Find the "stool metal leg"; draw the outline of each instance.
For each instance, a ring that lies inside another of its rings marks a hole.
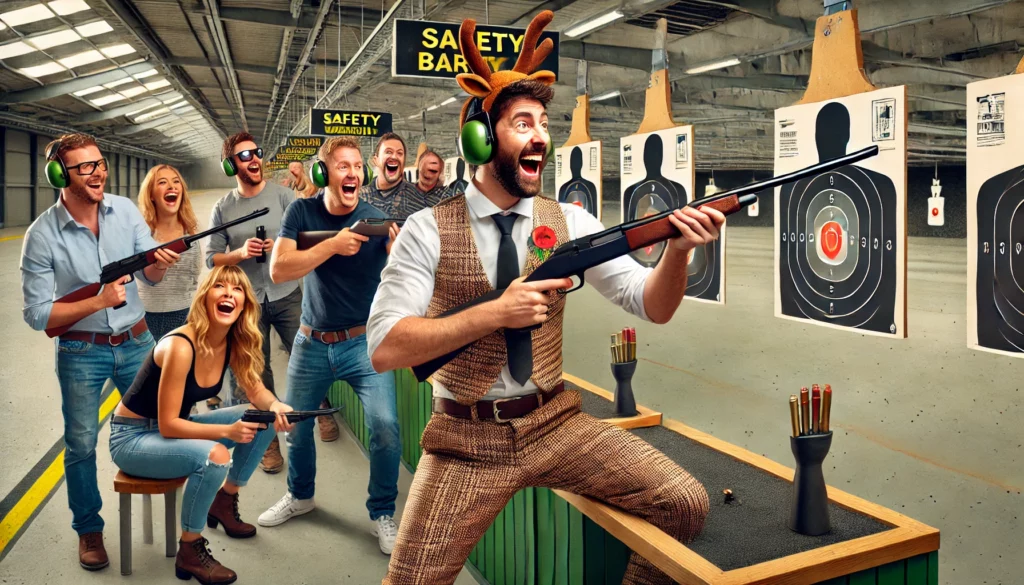
[[[121,575],[126,576],[132,574],[132,549],[131,526],[131,494],[127,493],[120,493],[120,541]]]
[[[165,525],[166,557],[171,558],[176,556],[177,548],[177,520],[176,515],[177,493],[177,488],[164,494],[165,504]]]
[[[144,543],[148,545],[153,544],[153,531],[152,508],[152,500],[150,494],[142,494],[143,504],[143,529]]]

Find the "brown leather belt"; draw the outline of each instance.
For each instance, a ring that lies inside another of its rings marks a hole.
[[[564,383],[560,382],[552,390],[517,397],[492,400],[481,400],[472,405],[463,405],[454,400],[443,398],[433,398],[433,411],[464,419],[493,420],[500,423],[507,422],[511,419],[526,416],[564,391]],[[476,417],[472,414],[476,411]]]
[[[303,334],[316,340],[326,344],[338,343],[342,341],[346,341],[366,333],[366,326],[358,326],[339,331],[331,331],[327,332],[315,330],[308,326],[303,324],[299,329]]]
[[[59,336],[60,341],[83,341],[95,344],[115,346],[115,347],[120,345],[131,338],[135,338],[147,331],[148,327],[144,318],[134,324],[129,331],[116,335],[110,335],[99,333],[80,331],[72,331]]]

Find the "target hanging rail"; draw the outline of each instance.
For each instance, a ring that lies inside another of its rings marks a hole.
[[[680,233],[669,220],[673,209],[657,215],[625,223],[606,230],[567,242],[555,250],[553,254],[525,279],[526,282],[573,277],[579,278],[579,284],[565,293],[573,292],[585,285],[584,274],[586,270],[627,254],[637,249],[675,237]],[[717,195],[692,201],[681,207],[711,207],[727,215],[734,213],[756,201],[756,192],[797,181],[852,164],[877,155],[880,149],[874,145],[850,154],[824,161],[787,174],[726,191]],[[454,351],[414,367],[413,371],[419,381],[424,381],[435,372],[470,347],[471,343]],[[438,318],[447,317],[477,305],[498,299],[506,289],[495,289],[469,302],[443,312]],[[529,331],[539,326],[523,329]]]

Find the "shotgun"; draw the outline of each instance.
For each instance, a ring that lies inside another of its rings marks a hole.
[[[243,413],[242,422],[252,422],[268,426],[261,426],[260,430],[268,428],[270,424],[274,423],[276,419],[276,413],[272,411],[266,411],[255,409],[248,409]],[[308,419],[324,415],[330,415],[341,410],[341,406],[332,408],[306,411],[292,411],[285,414],[286,419],[291,423],[301,422]]]
[[[369,237],[376,236],[388,236],[391,224],[396,224],[401,228],[405,220],[388,218],[366,218],[357,221],[349,230],[355,233]],[[302,250],[310,249],[320,243],[337,235],[340,231],[334,230],[315,231],[298,232],[297,249]]]
[[[211,234],[248,221],[269,213],[269,208],[263,208],[243,217],[227,222],[209,230],[177,239],[147,251],[141,252],[127,258],[107,264],[102,268],[100,282],[88,285],[55,300],[56,303],[73,303],[98,295],[104,285],[115,282],[125,276],[131,276],[130,282],[134,281],[134,273],[156,262],[155,253],[158,249],[169,250],[180,254],[192,247],[193,243]],[[70,330],[76,323],[73,323],[59,327],[51,328],[45,330],[48,337],[52,338],[63,334]],[[126,302],[114,307],[115,310],[125,306]]]
[[[679,232],[669,221],[674,209],[660,214],[627,222],[600,232],[572,240],[558,247],[547,260],[525,278],[526,282],[577,276],[580,284],[564,293],[574,292],[584,285],[584,271],[634,251],[678,236]],[[804,168],[785,175],[749,184],[708,197],[695,199],[684,206],[697,207],[711,207],[728,216],[757,201],[757,192],[818,175],[878,155],[878,146],[871,146],[861,150]],[[418,380],[423,381],[472,345],[475,341],[456,350],[411,368]],[[506,289],[496,289],[442,313],[436,318],[443,318],[480,304],[498,299]],[[536,326],[515,330],[525,332],[541,327]]]

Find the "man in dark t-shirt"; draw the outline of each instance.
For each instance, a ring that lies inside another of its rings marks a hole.
[[[294,341],[288,369],[288,403],[296,410],[317,409],[333,382],[344,381],[351,385],[363,404],[370,433],[370,470],[368,508],[382,552],[390,554],[398,531],[394,518],[401,447],[397,417],[395,382],[393,372],[376,373],[369,360],[365,333],[370,307],[398,228],[393,226],[389,237],[359,235],[349,229],[358,219],[386,217],[384,213],[358,198],[358,188],[363,180],[363,161],[357,141],[351,137],[334,137],[323,143],[318,158],[325,165],[329,186],[311,198],[295,200],[286,210],[271,259],[270,274],[275,282],[304,278],[301,324]],[[315,449],[311,420],[295,424],[288,451],[288,491],[282,499],[258,518],[261,526],[275,526],[314,509]],[[299,232],[333,230],[337,235],[301,251],[297,245]]]

